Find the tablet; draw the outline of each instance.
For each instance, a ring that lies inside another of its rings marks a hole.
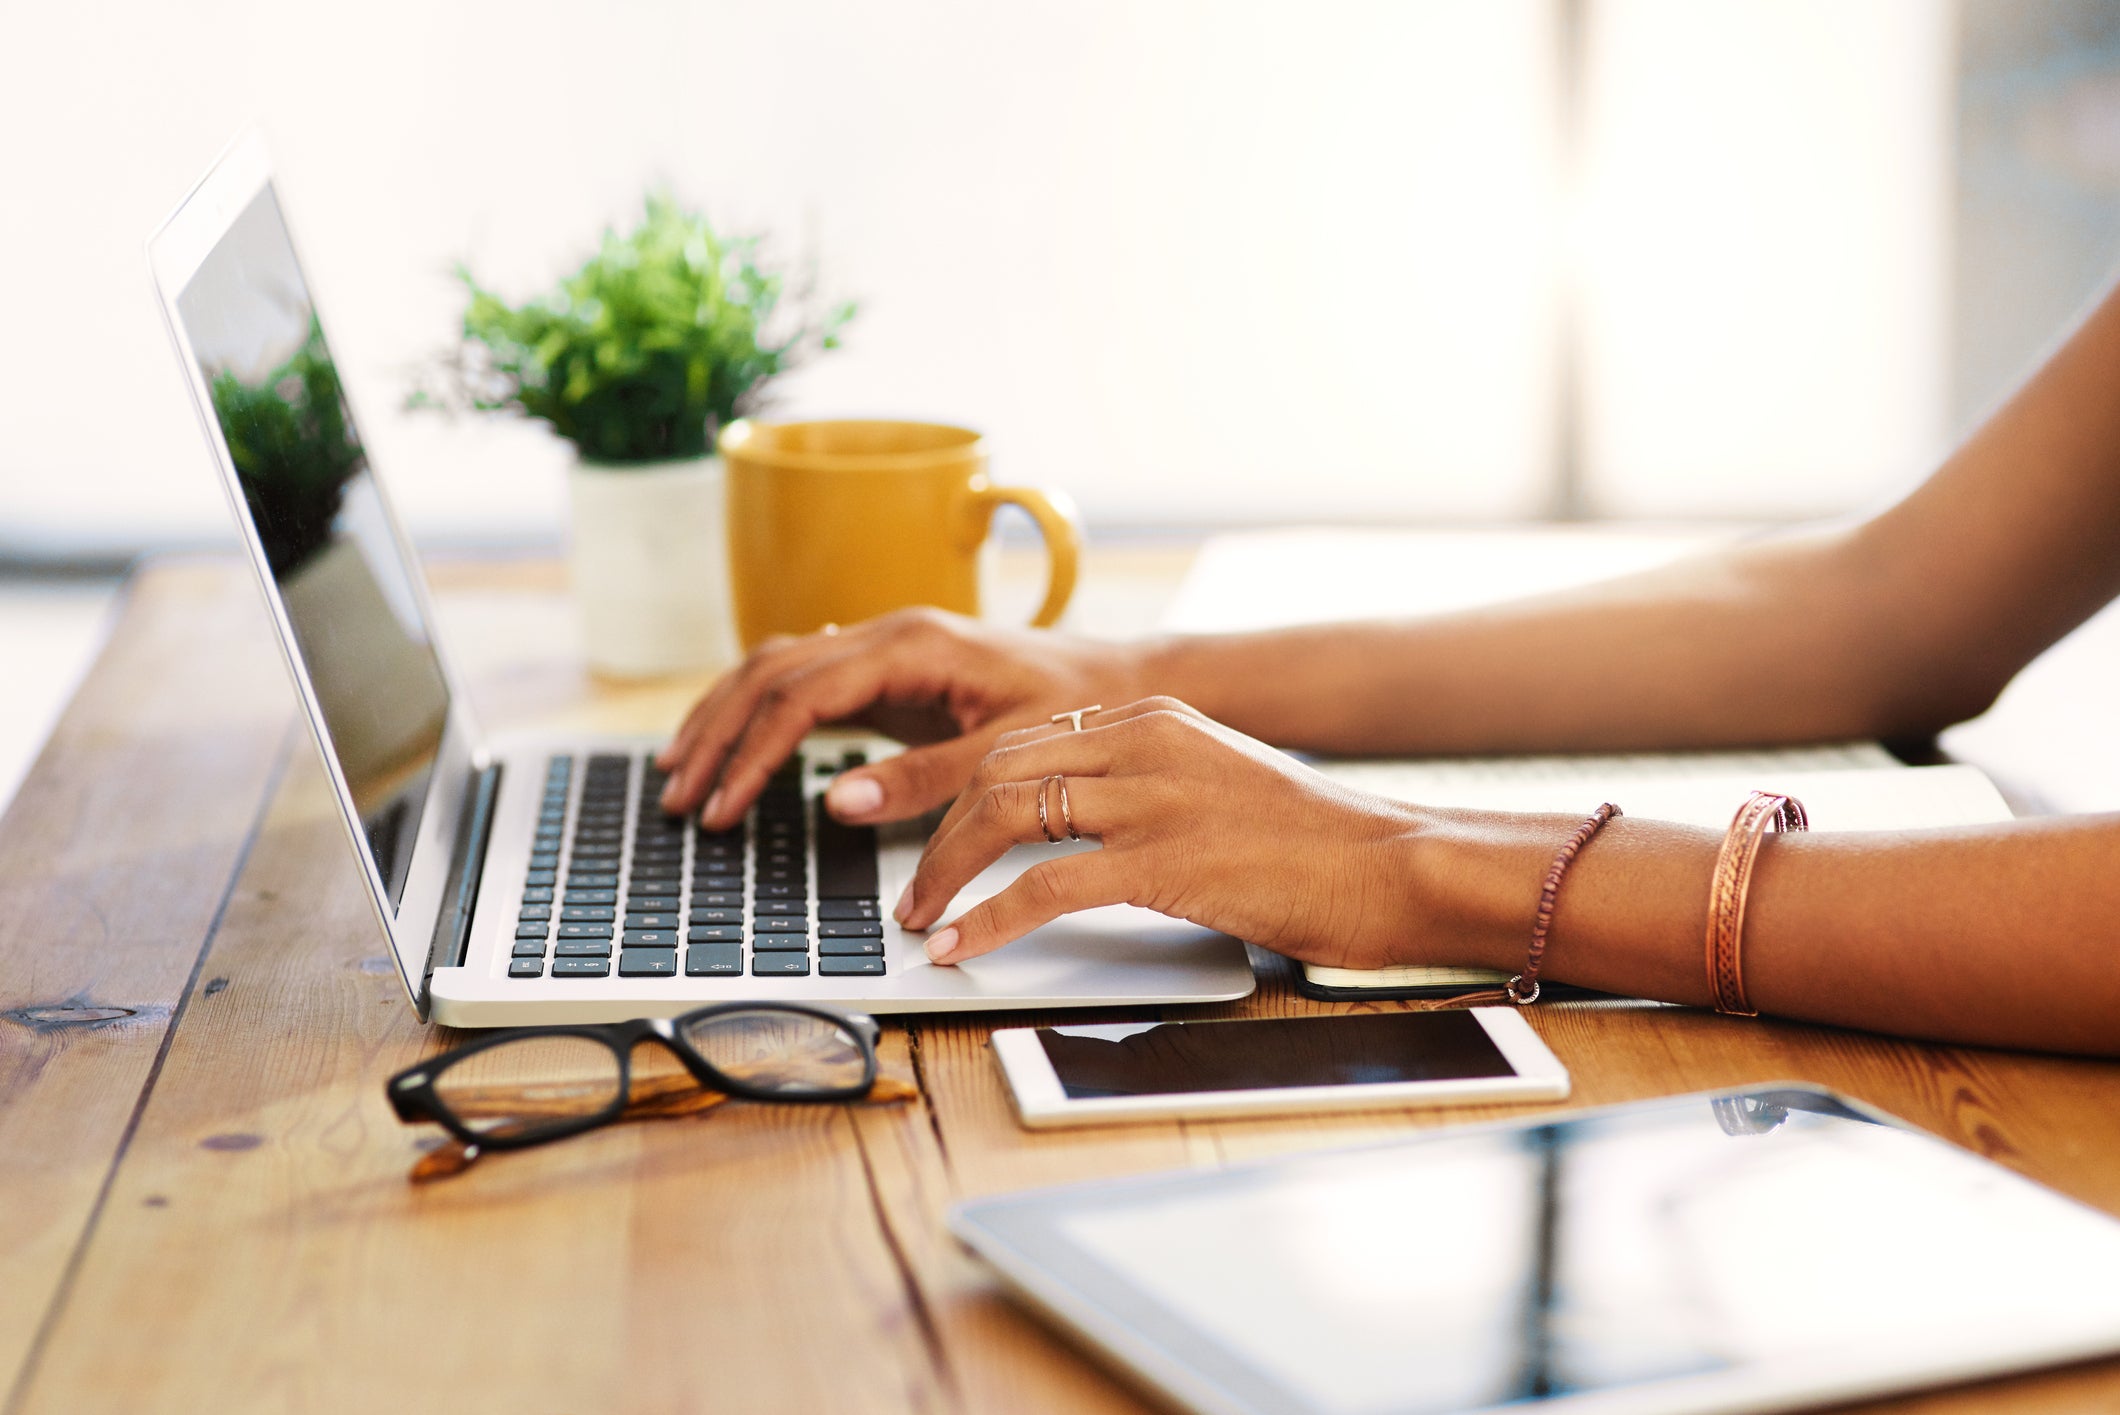
[[[1417,1415],[1531,1405],[1569,1415],[1764,1410],[1858,1398],[2120,1352],[2120,1222],[1826,1090],[1790,1085],[1675,1098],[1539,1120],[1448,1130],[1391,1145],[972,1201],[952,1210],[951,1228],[1030,1303],[1155,1390],[1193,1411],[1313,1415]]]
[[[1568,1073],[1514,1007],[1212,1021],[1128,1022],[998,1030],[990,1042],[1027,1128],[1351,1109],[1558,1100],[1568,1095]]]

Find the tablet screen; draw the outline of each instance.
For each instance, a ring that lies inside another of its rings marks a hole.
[[[1513,1076],[1514,1070],[1470,1010],[1261,1019],[1240,1021],[1095,1024],[1042,1029],[1035,1033],[1066,1095],[1072,1099],[1343,1085],[1358,1085]]]
[[[2120,1346],[2120,1224],[1922,1134],[1873,1122],[1819,1092],[1800,1089],[1665,1102],[1549,1123],[1472,1132],[1228,1171],[1106,1185],[966,1207],[959,1232],[1005,1267],[1027,1261],[1094,1316],[1082,1329],[1140,1363],[1184,1372],[1172,1393],[1219,1392],[1211,1408],[1372,1414],[1463,1410],[1691,1383],[1697,1408],[1753,1407],[1764,1383],[1823,1393],[1913,1382],[1954,1362],[1971,1372]]]

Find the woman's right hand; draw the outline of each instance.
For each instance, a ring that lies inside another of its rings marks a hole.
[[[812,728],[829,723],[861,724],[905,741],[909,751],[844,773],[831,785],[825,801],[836,818],[853,823],[887,822],[916,816],[954,799],[999,735],[1099,701],[1114,706],[1147,696],[1138,650],[1039,630],[1003,629],[933,609],[912,608],[831,632],[767,641],[700,699],[657,762],[672,774],[660,804],[671,813],[698,810],[704,826],[720,830],[738,822],[773,773]]]

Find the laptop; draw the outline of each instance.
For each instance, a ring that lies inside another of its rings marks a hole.
[[[820,732],[805,741],[739,828],[718,834],[660,812],[655,738],[481,735],[447,656],[415,557],[366,454],[273,187],[268,156],[255,134],[238,140],[151,238],[148,251],[161,307],[375,908],[421,1017],[463,1027],[600,1021],[677,1013],[716,1001],[799,1001],[881,1012],[1216,1002],[1248,995],[1254,977],[1238,940],[1126,905],[1083,912],[965,965],[937,968],[884,909],[913,874],[923,839],[918,827],[852,828],[831,820],[819,800],[834,773],[895,748],[864,732]],[[1014,850],[959,897],[959,909],[995,892],[1052,849]]]

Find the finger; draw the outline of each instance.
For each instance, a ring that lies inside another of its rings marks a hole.
[[[799,665],[827,652],[840,652],[839,639],[818,635],[800,640],[774,640],[760,646],[736,670],[724,675],[688,714],[674,740],[657,757],[658,765],[672,774],[659,801],[664,810],[677,813],[696,807],[718,772],[723,757],[747,721],[757,697],[767,684]]]
[[[944,664],[934,653],[922,653],[912,641],[902,637],[880,645],[861,647],[817,660],[780,676],[759,691],[751,717],[724,759],[718,779],[700,817],[709,829],[723,829],[735,823],[807,733],[819,724],[848,717],[884,696],[929,696],[939,691]]]
[[[1053,714],[1057,721],[1048,719],[1002,734],[995,746],[1015,746],[1109,726],[1159,711],[1175,711],[1198,717],[1200,713],[1178,699],[1165,696],[1154,696],[1129,703],[1085,712],[1078,730],[1068,713]]]
[[[926,941],[931,962],[953,965],[983,955],[1068,913],[1130,900],[1130,859],[1122,852],[1101,850],[1050,859],[1031,867],[1002,892],[972,909]]]
[[[826,804],[836,818],[849,823],[879,823],[912,818],[952,800],[962,791],[976,766],[989,749],[994,734],[980,731],[926,747],[914,748],[870,766],[847,771],[834,780],[826,792]]]
[[[1064,777],[1056,783],[1044,778],[998,783],[986,788],[956,826],[931,840],[901,903],[900,923],[913,930],[928,926],[941,916],[962,888],[1015,844],[1050,843],[1068,837],[1069,822],[1080,837],[1103,837],[1120,824],[1117,815],[1127,788],[1125,780],[1094,776]],[[1041,827],[1039,805],[1043,797],[1045,821]]]
[[[1078,732],[1063,724],[1058,730],[1041,732],[1036,729],[1005,734],[971,773],[964,790],[938,826],[933,838],[938,840],[959,823],[986,787],[1005,781],[1033,780],[1057,773],[1099,776],[1119,771],[1134,761],[1146,734],[1168,720],[1156,716],[1169,710],[1144,706],[1148,702],[1177,700],[1147,700],[1116,712],[1095,727],[1086,726]]]

